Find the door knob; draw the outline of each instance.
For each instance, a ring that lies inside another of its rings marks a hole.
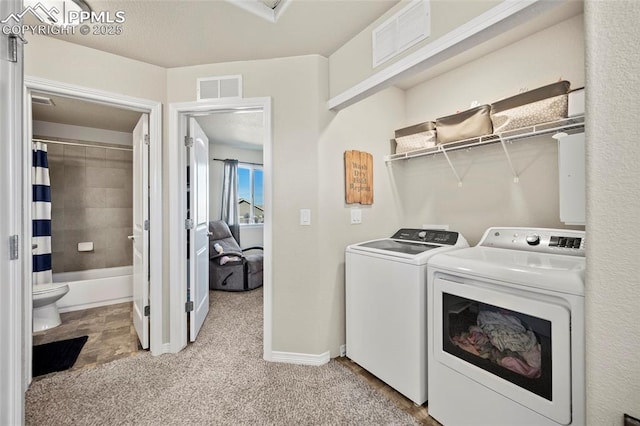
[[[210,231],[207,231],[207,236],[210,237],[214,234]]]
[[[129,235],[127,238],[132,241],[136,240],[135,239],[134,235]]]

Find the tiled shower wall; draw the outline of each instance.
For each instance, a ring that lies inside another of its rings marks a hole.
[[[52,210],[52,267],[54,273],[132,265],[132,242],[126,237],[132,233],[132,152],[105,148],[63,145],[48,143],[48,157],[51,186]],[[94,252],[78,252],[78,242],[94,242]]]

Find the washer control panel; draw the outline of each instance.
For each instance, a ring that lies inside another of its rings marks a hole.
[[[458,239],[458,233],[456,232],[440,230],[420,229],[415,229],[403,228],[396,232],[390,239],[417,242],[440,244],[447,245],[455,245]]]
[[[478,246],[483,246],[555,254],[559,254],[585,257],[585,231],[536,228],[501,228],[495,227],[487,229]]]

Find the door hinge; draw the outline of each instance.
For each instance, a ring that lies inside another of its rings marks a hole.
[[[18,39],[16,35],[12,34],[8,36],[8,60],[11,62],[16,63],[18,60]]]
[[[189,148],[192,148],[194,143],[193,138],[189,136],[185,136],[185,146]]]
[[[150,305],[148,305],[144,307],[144,316],[146,317],[150,316]]]
[[[14,63],[18,62],[18,41],[24,44],[28,44],[28,41],[23,38],[20,34],[14,33],[8,34],[8,56],[7,60]]]
[[[19,236],[17,235],[13,235],[9,237],[9,260],[17,260],[19,257]]]
[[[185,312],[190,312],[194,310],[194,302],[192,301],[187,301],[185,305]]]
[[[185,222],[185,229],[189,230],[194,228],[194,223],[192,219],[186,219]]]
[[[144,143],[147,145],[149,145],[150,141],[150,138],[148,134],[145,134],[144,137]]]
[[[149,221],[148,219],[144,221],[143,226],[144,230],[149,230]]]

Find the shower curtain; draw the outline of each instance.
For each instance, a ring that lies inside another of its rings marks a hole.
[[[33,244],[38,246],[32,251],[33,269],[33,284],[37,284],[52,283],[51,236],[51,196],[47,152],[47,145],[38,141],[32,144],[33,155],[32,166],[32,228]]]
[[[224,163],[223,192],[222,197],[222,206],[221,219],[227,223],[232,233],[238,244],[240,244],[240,227],[238,221],[238,160],[232,160],[226,159]]]

